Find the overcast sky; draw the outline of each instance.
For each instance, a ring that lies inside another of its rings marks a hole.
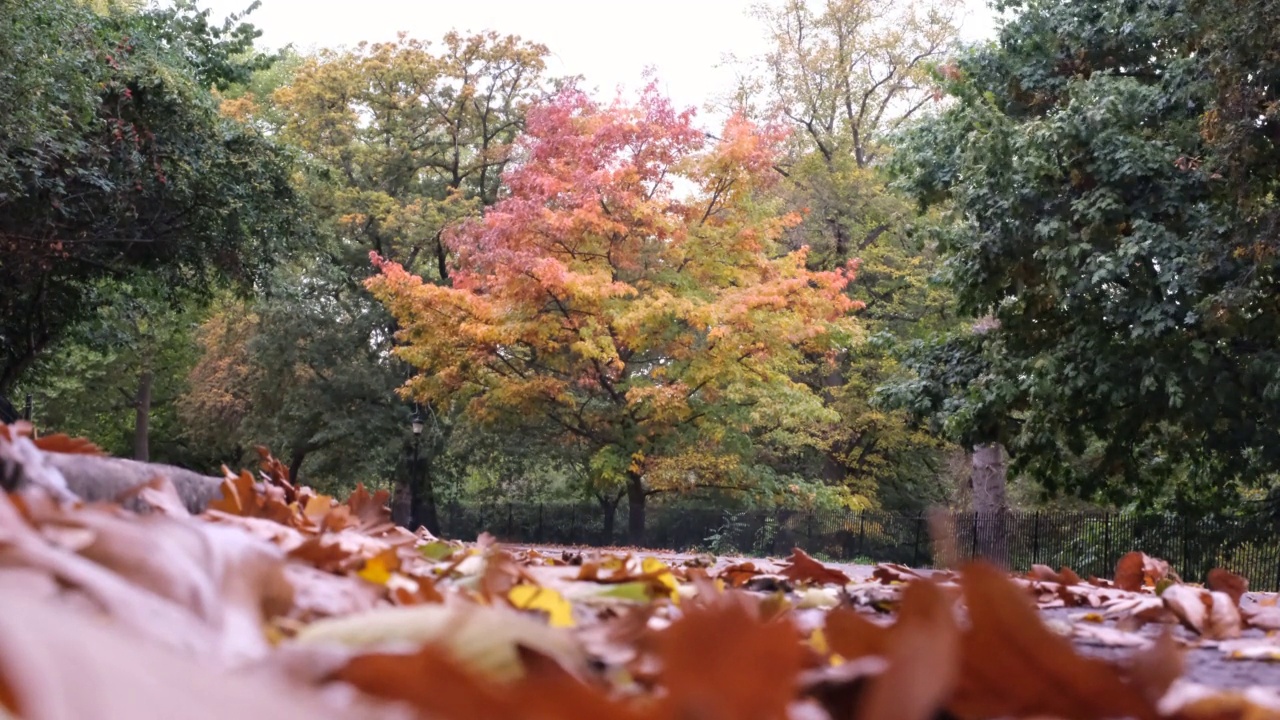
[[[646,0],[638,3],[615,0],[305,0],[262,0],[262,6],[247,19],[264,31],[262,42],[272,48],[291,43],[301,50],[394,39],[400,30],[422,39],[436,39],[449,30],[470,31],[493,30],[546,44],[551,51],[550,70],[553,75],[584,75],[587,88],[598,88],[611,95],[616,86],[636,87],[646,66],[653,66],[663,87],[678,105],[703,107],[707,101],[733,87],[733,70],[719,66],[727,53],[748,57],[763,51],[763,27],[746,12],[755,0]],[[984,0],[968,0],[969,10],[962,34],[967,39],[981,39],[993,35],[993,17]],[[200,0],[219,18],[246,8],[251,0]]]

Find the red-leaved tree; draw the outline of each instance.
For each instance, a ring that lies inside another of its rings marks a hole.
[[[548,429],[586,451],[595,488],[628,498],[630,540],[637,541],[644,529],[646,498],[657,493],[746,480],[745,459],[765,437],[794,445],[821,444],[821,427],[838,419],[802,380],[856,338],[855,304],[843,292],[854,267],[824,273],[805,270],[805,250],[784,254],[775,241],[797,218],[780,214],[767,192],[775,179],[772,163],[779,133],[734,117],[715,140],[693,126],[693,111],[678,112],[650,86],[635,104],[602,105],[571,89],[530,113],[514,166],[504,176],[508,194],[481,219],[455,227],[446,240],[455,256],[452,288],[430,284],[375,256],[381,271],[367,285],[401,323],[399,356],[420,370],[405,389],[422,402],[464,403],[474,420]]]

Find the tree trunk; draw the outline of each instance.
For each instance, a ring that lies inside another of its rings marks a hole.
[[[848,469],[842,457],[845,443],[843,437],[832,444],[824,453],[823,459],[822,478],[825,483],[830,486],[838,486],[843,485],[848,476]],[[842,370],[844,357],[840,357],[840,362],[823,377],[822,384],[822,392],[825,402],[829,405],[835,401],[834,391],[844,383],[844,376]]]
[[[133,459],[143,462],[149,461],[149,418],[152,401],[152,391],[154,375],[150,369],[146,369],[140,374],[134,403],[135,411],[135,423],[133,444],[134,448]]]
[[[414,525],[411,529],[416,530],[418,525],[424,526],[434,535],[438,536],[441,532],[433,479],[425,458],[419,457],[416,464],[414,480]]]
[[[635,547],[640,547],[644,536],[646,517],[646,495],[641,476],[636,474],[628,474],[627,490],[628,504],[628,542]]]
[[[977,536],[976,546],[980,555],[989,561],[1001,566],[1008,566],[1006,517],[1007,509],[1007,479],[1004,447],[999,443],[975,444],[971,460],[972,505],[976,514],[975,529]]]
[[[612,545],[616,527],[616,513],[618,505],[624,493],[620,492],[611,498],[602,493],[596,491],[596,497],[603,514],[603,536],[601,545],[607,546]]]
[[[289,482],[296,486],[299,484],[300,474],[301,467],[307,455],[307,451],[299,449],[292,452],[289,470]]]

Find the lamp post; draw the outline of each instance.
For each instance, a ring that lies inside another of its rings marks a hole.
[[[410,418],[411,429],[414,437],[412,458],[409,470],[410,496],[410,507],[411,529],[415,530],[420,524],[420,480],[419,476],[420,452],[420,440],[424,425],[419,406],[415,403],[413,412]]]

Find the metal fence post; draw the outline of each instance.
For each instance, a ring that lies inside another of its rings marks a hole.
[[[813,551],[813,512],[811,509],[807,514],[807,543],[808,547],[806,549],[811,552]]]
[[[918,567],[920,564],[920,537],[923,520],[923,515],[918,515],[916,519],[916,525],[914,538],[913,557],[913,565]]]
[[[973,510],[972,534],[971,559],[977,559],[978,537],[978,512]]]
[[[1033,542],[1032,564],[1039,564],[1039,538],[1040,510],[1034,512],[1033,521],[1032,544]]]
[[[859,511],[860,518],[859,529],[858,554],[861,555],[866,555],[865,541],[866,509],[865,508]]]
[[[544,503],[540,501],[538,512],[538,520],[536,538],[538,543],[544,542],[544,528],[543,521]]]
[[[507,524],[506,529],[506,538],[509,542],[512,537],[513,529],[513,509],[512,504],[508,502]]]
[[[1110,512],[1104,513],[1104,556],[1103,554],[1104,563],[1103,572],[1098,574],[1104,577],[1109,568],[1114,568],[1114,564],[1111,560],[1111,531]]]

